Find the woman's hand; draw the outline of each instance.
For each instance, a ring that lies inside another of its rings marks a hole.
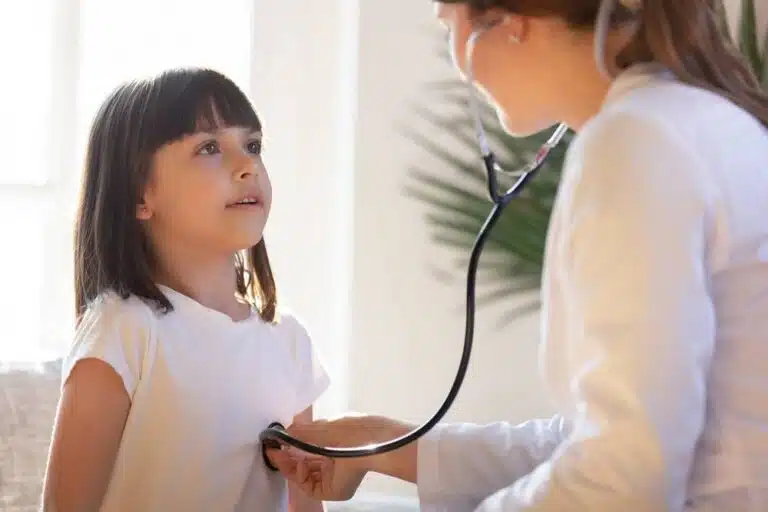
[[[356,458],[330,458],[314,455],[286,446],[281,449],[268,450],[267,454],[271,462],[283,474],[286,479],[294,483],[313,499],[327,501],[341,501],[348,500],[354,495],[366,474],[370,471],[381,471],[386,465],[384,461],[388,454]],[[356,447],[386,441],[407,433],[409,426],[379,416],[349,416],[333,420],[319,420],[311,423],[294,425],[287,428],[288,434],[301,440],[316,445],[331,447]]]

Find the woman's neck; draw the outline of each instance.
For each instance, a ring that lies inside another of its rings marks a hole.
[[[599,113],[612,84],[612,80],[602,75],[595,65],[594,60],[590,52],[575,53],[575,54],[565,66],[572,67],[572,71],[563,76],[570,76],[566,87],[561,84],[559,94],[559,108],[561,115],[561,120],[567,124],[574,132],[579,132],[588,121]]]
[[[596,63],[595,58],[594,35],[582,35],[578,43],[572,45],[559,56],[559,61],[553,65],[558,71],[558,84],[556,88],[556,100],[561,115],[560,119],[576,132],[580,131],[587,122],[602,110],[607,96],[617,76],[607,77],[601,72]],[[634,32],[634,27],[628,26],[609,35],[605,53],[606,63],[614,62],[619,50],[627,44]],[[610,64],[611,73],[619,74]]]

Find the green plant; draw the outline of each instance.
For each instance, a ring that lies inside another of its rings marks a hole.
[[[726,33],[746,58],[752,70],[761,83],[764,88],[768,88],[768,31],[764,34],[759,34],[758,30],[756,6],[755,0],[742,0],[739,22],[738,39],[735,39],[728,27],[727,23],[724,23],[724,29]],[[722,18],[725,20],[725,16],[723,12]]]
[[[405,133],[414,143],[435,157],[437,173],[417,166],[409,169],[412,181],[405,190],[407,194],[425,203],[430,208],[426,219],[432,230],[432,238],[438,244],[458,253],[455,270],[463,273],[476,235],[491,208],[485,185],[485,172],[480,161],[474,125],[466,107],[467,84],[459,80],[431,84],[430,88],[440,99],[442,105],[459,107],[460,114],[439,114],[425,107],[417,107],[416,112],[427,124],[426,133],[410,129]],[[521,299],[517,307],[509,309],[500,321],[505,323],[521,315],[538,309],[546,231],[567,147],[573,134],[569,133],[534,180],[530,182],[523,194],[509,205],[488,239],[478,271],[478,306],[516,296]],[[512,138],[503,132],[492,109],[485,105],[481,116],[491,144],[503,168],[510,170],[518,168],[530,159],[550,133],[546,133],[526,138]],[[734,41],[723,18],[725,31],[748,59],[752,68],[763,84],[768,84],[768,36],[761,42],[757,32],[754,0],[743,0],[738,40]],[[443,134],[447,139],[442,142],[434,142],[433,133]]]

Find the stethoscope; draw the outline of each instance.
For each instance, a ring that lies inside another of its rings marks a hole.
[[[398,449],[418,439],[432,429],[444,416],[452,405],[461,387],[468,368],[474,335],[475,296],[476,273],[481,252],[491,230],[500,217],[504,209],[523,189],[545,162],[552,149],[559,143],[568,130],[566,125],[560,124],[549,138],[542,146],[528,165],[512,173],[517,178],[512,186],[504,192],[500,192],[496,173],[507,172],[500,167],[489,145],[481,119],[479,102],[475,88],[472,72],[472,58],[477,40],[490,29],[496,26],[499,22],[493,22],[473,32],[468,40],[465,57],[466,79],[470,89],[469,100],[470,111],[474,118],[483,164],[487,174],[488,192],[493,203],[493,207],[477,235],[468,264],[466,288],[466,311],[465,336],[462,355],[454,381],[443,403],[428,421],[407,434],[383,443],[351,448],[332,448],[313,445],[290,436],[283,425],[278,422],[273,423],[259,435],[264,461],[268,468],[277,471],[266,455],[268,448],[279,448],[281,444],[289,445],[306,452],[322,456],[337,458],[363,457],[380,454]]]

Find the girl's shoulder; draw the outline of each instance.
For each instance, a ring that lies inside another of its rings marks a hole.
[[[89,303],[77,326],[76,339],[89,334],[95,329],[116,329],[124,332],[137,330],[142,331],[150,331],[153,321],[154,313],[150,306],[141,299],[135,296],[122,297],[114,291],[109,290],[102,293]]]
[[[286,343],[293,357],[298,360],[304,360],[311,359],[315,350],[311,333],[299,316],[289,309],[281,309],[276,317],[276,321],[271,326],[273,334],[284,343]]]
[[[319,396],[323,394],[330,385],[330,377],[326,369],[326,365],[320,352],[315,345],[309,331],[299,317],[289,310],[282,310],[274,327],[281,334],[280,338],[287,344],[295,365],[297,372],[296,404],[295,413],[300,413],[315,402]]]
[[[291,309],[281,309],[276,316],[275,322],[271,325],[273,330],[279,337],[287,339],[294,344],[311,343],[310,335],[304,324],[296,314]]]
[[[294,333],[300,331],[306,332],[306,329],[300,317],[291,309],[283,308],[278,311],[274,325],[275,329],[290,333]]]
[[[103,293],[89,303],[76,328],[72,345],[63,360],[62,375],[63,386],[72,370],[79,361],[89,358],[100,359],[112,367],[121,377],[129,396],[133,397],[142,369],[153,353],[154,339],[154,312],[142,299],[133,296],[122,297],[111,290]]]

